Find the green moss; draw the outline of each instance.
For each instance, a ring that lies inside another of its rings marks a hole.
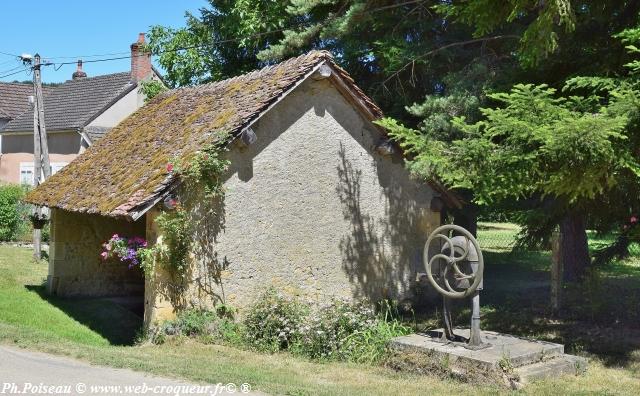
[[[302,76],[316,64],[320,57],[300,57],[298,63],[290,62],[251,76],[201,87],[185,88],[160,94],[117,126],[66,168],[46,182],[43,186],[30,193],[27,198],[30,202],[76,210],[96,209],[104,214],[110,214],[118,207],[126,203],[135,194],[149,196],[167,177],[166,165],[173,157],[186,159],[207,144],[219,141],[209,133],[222,130],[234,131],[241,126],[242,120],[263,108],[265,104],[281,93],[281,89]]]

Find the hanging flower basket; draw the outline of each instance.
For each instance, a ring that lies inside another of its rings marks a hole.
[[[129,269],[140,266],[141,260],[140,254],[142,249],[147,248],[147,241],[143,238],[137,236],[132,238],[122,237],[115,233],[110,239],[110,240],[103,244],[103,250],[100,257],[105,260],[116,258],[122,262],[127,264]]]
[[[41,229],[47,224],[48,220],[46,217],[42,216],[38,216],[34,214],[30,214],[29,217],[34,229]]]

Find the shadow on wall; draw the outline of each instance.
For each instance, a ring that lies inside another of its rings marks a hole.
[[[194,224],[193,259],[186,277],[197,286],[195,295],[190,297],[188,304],[193,307],[200,307],[203,301],[209,300],[214,304],[225,303],[225,292],[222,280],[222,272],[228,268],[231,264],[226,256],[220,257],[216,247],[220,233],[224,232],[226,218],[224,197],[215,197],[211,199],[196,199],[197,204],[193,209],[190,221]],[[198,193],[203,196],[203,191]]]
[[[163,270],[163,275],[154,277],[154,284],[149,286],[171,304],[178,311],[188,308],[209,308],[211,304],[225,303],[224,287],[222,280],[222,272],[229,267],[230,263],[226,257],[220,257],[216,249],[217,238],[225,227],[225,206],[223,197],[206,198],[202,188],[195,191],[187,191],[183,189],[180,193],[184,202],[192,202],[191,206],[187,210],[189,214],[187,221],[190,225],[192,232],[188,237],[190,246],[189,250],[188,265],[184,272],[171,270]]]
[[[351,231],[341,239],[339,246],[343,257],[343,268],[354,290],[355,297],[376,301],[382,298],[411,299],[417,294],[413,287],[416,272],[420,271],[422,240],[425,233],[421,228],[421,214],[425,207],[426,202],[417,202],[393,173],[388,159],[381,158],[377,165],[378,176],[382,191],[380,199],[384,202],[385,214],[377,218],[371,215],[362,201],[361,190],[362,171],[354,168],[342,144],[338,152],[341,162],[337,168],[339,183],[336,189],[343,208],[343,217],[351,224]]]

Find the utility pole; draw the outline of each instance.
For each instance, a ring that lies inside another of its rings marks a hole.
[[[35,189],[40,183],[42,177],[45,180],[50,176],[51,172],[48,149],[48,145],[44,114],[44,108],[41,79],[41,59],[39,54],[35,54],[33,68],[34,106],[34,155],[33,184]],[[33,231],[34,259],[41,260],[41,238],[42,228],[46,223],[48,215],[46,208],[36,206],[32,215]]]

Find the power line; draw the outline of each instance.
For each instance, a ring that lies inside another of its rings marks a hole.
[[[130,52],[116,52],[114,53],[107,53],[101,54],[87,55],[67,56],[63,56],[47,57],[48,60],[57,59],[81,59],[98,57],[103,56],[115,56],[128,54]]]
[[[86,63],[93,63],[110,61],[117,60],[125,59],[129,59],[133,56],[130,55],[126,56],[102,59],[86,60],[82,60],[83,64]],[[74,65],[78,62],[74,61],[72,62],[50,62],[41,64],[44,66],[47,66],[52,65],[57,66],[58,70],[60,66],[69,65]],[[142,55],[138,55],[138,57],[145,56],[147,55],[144,54],[140,54]]]
[[[18,59],[10,59],[12,60],[3,61],[5,62],[0,62],[0,65],[3,65],[19,61]]]
[[[12,72],[19,69],[23,67],[23,65],[19,65],[19,66],[9,69],[1,71],[0,70],[0,74],[3,74],[7,73]]]
[[[7,74],[0,76],[0,79],[3,78],[11,76],[25,71],[27,70],[18,70],[18,71],[8,74]]]
[[[13,57],[17,58],[21,57],[19,55],[8,53],[0,51],[0,54]]]
[[[173,52],[184,51],[192,49],[206,48],[219,44],[223,44],[261,37],[269,34],[279,33],[306,25],[316,24],[324,25],[338,18],[337,14],[322,22],[307,21],[303,21],[284,28],[255,33],[251,35],[235,38],[217,40],[210,43],[169,49],[155,53],[153,55],[159,55],[164,53]],[[83,63],[91,63],[127,59],[131,58],[128,52],[114,52],[110,53],[89,55],[67,56],[61,56],[47,57],[46,60],[63,59],[83,59]],[[424,2],[427,0],[409,0],[403,3],[384,6],[362,11],[361,14],[367,14]],[[52,62],[56,65],[62,66],[77,63],[74,61],[72,62]],[[85,60],[82,58],[91,58],[101,56],[117,56],[108,58],[91,60]]]

